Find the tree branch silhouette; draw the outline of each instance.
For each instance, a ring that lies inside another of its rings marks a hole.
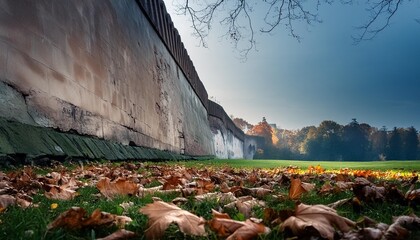
[[[324,4],[332,4],[335,2],[342,4],[353,4],[358,0],[318,0],[314,3],[313,1],[295,0],[262,0],[261,2],[254,0],[211,0],[205,1],[183,0],[179,0],[175,7],[178,14],[188,15],[192,23],[193,33],[200,41],[200,45],[207,47],[207,42],[206,40],[213,25],[217,19],[221,19],[219,22],[226,30],[223,35],[232,41],[232,42],[237,49],[240,42],[244,40],[246,44],[240,45],[242,55],[246,57],[250,50],[254,49],[256,44],[255,38],[256,34],[254,23],[255,19],[253,5],[259,4],[259,10],[266,11],[263,20],[264,26],[257,32],[266,33],[271,33],[276,29],[283,25],[288,31],[290,35],[298,41],[302,40],[300,34],[296,31],[295,24],[302,22],[308,25],[323,22],[319,17],[319,8]],[[404,0],[365,0],[366,10],[369,15],[367,22],[357,28],[359,33],[352,36],[354,43],[357,44],[365,40],[371,40],[379,33],[389,27],[391,19],[394,17]],[[414,20],[420,22],[419,18]],[[220,13],[221,17],[217,18]],[[413,0],[405,0],[410,2]]]

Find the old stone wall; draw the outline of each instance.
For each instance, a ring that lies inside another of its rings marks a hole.
[[[0,116],[38,126],[57,128],[63,131],[70,131],[114,141],[193,155],[210,155],[215,153],[212,133],[210,129],[207,112],[207,92],[202,84],[161,0],[114,0],[64,1],[0,0],[0,100],[3,104],[0,108]]]
[[[240,129],[235,126],[233,122],[220,105],[214,102],[209,100],[208,103],[208,110],[210,127],[212,131],[215,151],[215,153],[218,158],[233,159],[244,158],[244,143],[246,136]]]

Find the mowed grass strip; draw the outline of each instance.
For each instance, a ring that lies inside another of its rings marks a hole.
[[[292,166],[296,166],[302,169],[306,169],[310,166],[315,166],[319,165],[323,168],[329,170],[337,170],[347,168],[357,170],[373,170],[386,171],[391,170],[412,172],[413,171],[420,171],[420,160],[404,161],[310,161],[288,160],[255,160],[233,159],[218,159],[214,160],[208,160],[192,161],[180,162],[188,166],[194,167],[203,166],[228,166],[234,168],[278,168]]]

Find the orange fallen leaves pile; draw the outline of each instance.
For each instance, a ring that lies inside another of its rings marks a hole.
[[[347,169],[329,172],[320,166],[311,166],[305,171],[293,166],[279,169],[266,169],[238,170],[227,167],[221,168],[189,168],[179,165],[162,165],[123,163],[119,166],[110,164],[82,166],[70,171],[62,167],[44,175],[36,174],[33,168],[28,167],[7,174],[0,172],[0,214],[13,205],[24,207],[36,207],[37,203],[33,203],[33,195],[40,193],[49,199],[60,201],[66,201],[79,198],[79,189],[87,186],[96,188],[99,193],[94,196],[111,201],[119,196],[134,198],[143,198],[149,195],[170,193],[177,197],[170,204],[154,197],[155,201],[144,206],[137,206],[132,202],[119,204],[126,214],[128,208],[136,207],[138,213],[148,217],[148,226],[144,233],[147,239],[165,239],[165,232],[171,224],[176,225],[183,234],[195,236],[205,236],[213,234],[226,239],[256,239],[261,235],[278,232],[271,229],[277,229],[285,236],[296,239],[366,239],[381,240],[406,238],[412,229],[420,229],[420,219],[414,215],[397,217],[391,225],[372,221],[359,224],[342,216],[334,209],[347,204],[357,212],[369,205],[386,202],[415,208],[420,202],[420,191],[415,172],[411,176],[394,174],[399,185],[382,180],[393,176],[389,173],[367,170],[354,171]],[[123,229],[133,221],[130,217],[107,213],[97,209],[89,215],[83,208],[76,206],[63,212],[46,227],[49,231],[57,228],[78,229],[118,226],[119,230],[103,239],[122,239],[135,237],[140,234]],[[351,197],[326,205],[317,204],[309,205],[300,202],[308,195],[330,196],[344,192],[349,193]],[[192,210],[184,210],[188,204],[206,203],[206,201],[217,203],[218,211],[212,210],[211,217],[204,218]],[[276,210],[270,208],[267,203],[267,198],[274,202],[288,201],[294,203],[296,208]],[[226,212],[238,212],[243,219],[238,220],[238,216],[231,216]],[[57,204],[50,206],[51,211],[57,211]],[[256,213],[255,209],[263,210],[264,216]],[[410,189],[402,192],[401,184]]]

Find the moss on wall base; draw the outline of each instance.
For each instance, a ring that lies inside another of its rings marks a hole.
[[[52,128],[38,127],[0,118],[0,158],[26,162],[31,161],[35,162],[40,159],[47,157],[62,159],[70,158],[71,159],[95,159],[118,160],[128,160],[132,159],[152,161],[161,160],[183,160],[209,158],[214,158],[211,156],[189,156],[172,153],[172,152],[136,146],[129,146],[114,142],[88,136],[82,136],[77,134],[60,132]]]

